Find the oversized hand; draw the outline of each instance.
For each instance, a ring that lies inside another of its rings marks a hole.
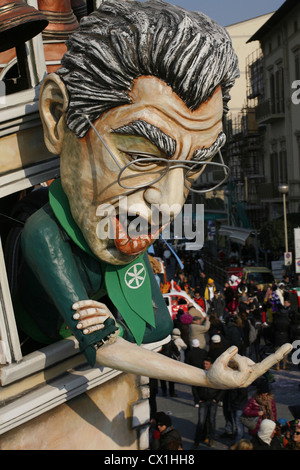
[[[233,346],[228,349],[218,358],[214,362],[212,366],[207,372],[206,376],[209,387],[220,389],[247,387],[274,365],[293,349],[292,345],[287,343],[282,346],[273,354],[269,356],[261,362],[256,364],[250,359],[244,356],[237,355],[238,347]],[[238,365],[238,370],[233,369],[227,364],[231,361],[233,361]]]
[[[105,304],[92,300],[85,300],[74,303],[72,307],[76,312],[73,316],[74,320],[78,320],[77,328],[83,331],[83,334],[89,334],[93,332],[104,328],[104,322],[110,317],[114,319],[112,314]]]

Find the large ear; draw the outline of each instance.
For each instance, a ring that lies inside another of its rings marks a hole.
[[[44,80],[41,88],[39,101],[40,115],[43,125],[45,144],[50,152],[56,154],[60,154],[65,130],[65,115],[68,105],[68,97],[65,85],[56,73],[50,73]]]

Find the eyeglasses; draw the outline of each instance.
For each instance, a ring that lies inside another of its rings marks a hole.
[[[294,432],[294,435],[300,435],[300,432]]]
[[[131,157],[133,159],[123,166],[121,165],[116,157],[93,124],[90,120],[88,116],[84,115],[87,120],[99,139],[106,149],[119,169],[118,184],[124,189],[132,190],[144,188],[153,185],[162,179],[167,173],[173,169],[181,168],[185,170],[184,179],[184,186],[190,191],[199,194],[203,194],[215,190],[226,182],[230,175],[230,168],[225,164],[220,150],[215,151],[219,156],[220,162],[212,161],[201,161],[191,160],[187,161],[177,160],[171,160],[160,157],[154,157],[145,153],[136,153],[132,152]],[[214,169],[223,169],[224,177],[220,182],[213,186],[206,189],[196,189],[191,186],[195,183],[196,175],[202,171],[202,169],[207,166]],[[141,183],[141,176],[144,181]]]

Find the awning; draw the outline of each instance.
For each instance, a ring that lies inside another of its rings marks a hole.
[[[244,229],[239,227],[227,226],[221,226],[219,230],[219,235],[223,235],[229,237],[230,241],[243,245],[245,245],[246,241],[247,240],[249,236],[253,235],[253,230],[249,229]]]

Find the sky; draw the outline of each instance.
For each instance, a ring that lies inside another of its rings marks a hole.
[[[216,21],[223,26],[228,26],[232,24],[250,19],[259,16],[276,11],[286,0],[164,0],[171,3],[192,11],[201,11]]]

